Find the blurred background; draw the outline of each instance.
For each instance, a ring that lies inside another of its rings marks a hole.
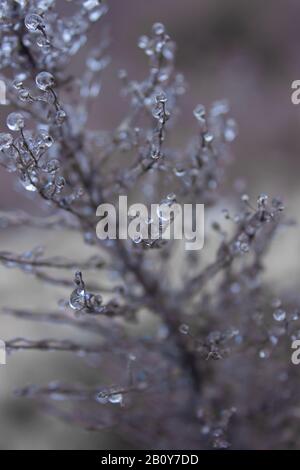
[[[300,4],[298,0],[253,1],[237,0],[109,0],[110,13],[93,29],[89,45],[98,43],[102,28],[107,24],[111,38],[110,54],[113,61],[103,74],[103,91],[90,111],[91,128],[108,130],[118,124],[127,107],[126,100],[120,97],[117,70],[125,68],[131,78],[142,78],[147,72],[147,64],[144,55],[136,46],[139,35],[150,33],[151,25],[157,21],[164,23],[170,35],[177,42],[177,69],[184,74],[189,88],[182,102],[182,110],[177,127],[178,138],[184,143],[195,131],[195,122],[192,112],[196,104],[201,103],[207,106],[216,99],[228,98],[231,104],[231,114],[239,124],[239,136],[234,145],[235,160],[229,169],[227,186],[229,190],[237,179],[242,178],[247,182],[247,191],[254,200],[262,192],[282,197],[289,215],[296,220],[300,220],[299,202],[300,198],[299,176],[300,172],[300,106],[291,104],[291,82],[300,78]],[[97,378],[79,362],[60,354],[24,353],[10,357],[7,366],[0,366],[0,449],[21,449],[126,448],[129,444],[121,439],[112,431],[93,433],[75,428],[43,413],[29,402],[12,396],[13,390],[28,383],[42,384],[57,379],[78,381],[84,377],[87,385],[97,383]],[[38,311],[38,306],[48,302],[50,311],[66,293],[38,282],[20,272],[0,267],[0,306],[27,307]],[[300,249],[299,232],[297,226],[280,235],[268,256],[266,275],[275,286],[280,282],[280,288],[291,290],[298,288],[300,271],[299,258]],[[66,256],[72,256],[78,245],[78,238],[71,236],[66,240],[59,235],[19,228],[10,232],[1,229],[0,237],[1,250],[25,251],[38,244],[46,245],[48,254],[57,253],[57,247]],[[37,204],[17,191],[12,177],[0,169],[0,210],[24,209],[36,214]],[[23,335],[35,339],[45,335],[45,325],[34,325],[1,317],[0,337],[4,339]],[[75,73],[83,69],[84,49],[71,66]],[[0,132],[5,131],[6,109],[0,106]],[[69,8],[68,1],[58,1],[60,10]],[[53,336],[57,327],[47,327],[47,336]],[[63,337],[67,327],[61,327],[59,334]],[[285,249],[281,249],[283,237]]]

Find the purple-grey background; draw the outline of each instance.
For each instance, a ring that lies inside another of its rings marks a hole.
[[[299,219],[300,123],[300,108],[291,104],[291,81],[300,78],[300,4],[298,0],[276,0],[263,2],[259,0],[109,0],[110,10],[105,19],[94,27],[89,44],[97,44],[104,24],[109,25],[112,41],[110,51],[113,61],[103,76],[103,91],[90,110],[91,127],[109,129],[115,126],[126,111],[126,100],[120,98],[117,71],[121,68],[126,68],[131,78],[142,78],[147,71],[146,59],[136,45],[138,36],[149,32],[153,22],[160,21],[164,23],[170,35],[176,40],[178,48],[177,66],[184,74],[189,85],[187,93],[183,100],[182,114],[177,127],[178,139],[183,142],[193,133],[195,126],[192,110],[198,102],[208,106],[213,100],[225,97],[231,101],[232,114],[239,124],[239,137],[234,146],[235,161],[229,171],[228,189],[236,177],[243,176],[249,181],[249,193],[254,197],[262,192],[283,196],[288,211],[295,219]],[[11,398],[12,389],[30,382],[44,383],[54,378],[85,379],[87,383],[94,381],[81,365],[58,355],[50,357],[30,353],[12,358],[8,366],[0,368],[0,448],[110,448],[127,445],[111,432],[93,434],[74,428],[42,414],[29,403]],[[54,306],[53,291],[32,281],[22,274],[0,268],[0,291],[1,305],[36,306],[46,301]],[[270,268],[267,274],[274,284],[278,282],[289,288],[298,287],[300,243],[297,229],[293,229],[282,250],[276,243],[269,256]],[[61,253],[72,252],[78,241],[53,238],[52,234],[33,233],[27,230],[19,229],[11,233],[1,232],[1,249],[13,249],[18,252],[30,248],[35,244],[46,243],[54,250],[59,246]],[[25,208],[34,213],[37,209],[34,203],[15,191],[12,177],[0,169],[0,209]],[[43,327],[5,321],[1,325],[0,336],[8,337],[26,333],[31,337],[40,337],[44,331]],[[81,73],[84,51],[71,64],[74,72]],[[6,110],[1,109],[0,131],[4,131]],[[67,1],[60,0],[60,9],[67,8]]]

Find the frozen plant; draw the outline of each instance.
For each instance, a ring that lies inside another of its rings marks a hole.
[[[262,194],[253,203],[246,194],[238,194],[238,213],[232,216],[227,209],[214,224],[210,237],[219,237],[219,246],[212,260],[206,261],[198,253],[181,250],[179,242],[161,240],[98,240],[96,236],[96,210],[100,203],[116,202],[119,195],[127,195],[147,204],[176,199],[180,203],[205,204],[207,211],[220,205],[223,183],[230,157],[230,146],[237,133],[236,123],[230,116],[227,101],[214,102],[209,109],[197,104],[194,111],[195,135],[184,148],[173,148],[168,138],[179,117],[180,101],[186,87],[183,75],[175,70],[175,44],[162,23],[155,23],[149,35],[140,37],[138,44],[149,62],[148,74],[143,81],[133,80],[125,69],[119,72],[123,97],[128,100],[128,112],[111,132],[89,129],[89,103],[100,94],[102,73],[111,60],[107,54],[108,40],[104,33],[98,47],[85,52],[86,61],[83,74],[75,77],[68,69],[72,58],[86,45],[91,26],[105,15],[108,4],[99,0],[74,0],[70,6],[73,15],[63,18],[58,14],[54,0],[0,1],[0,46],[1,80],[5,80],[10,111],[0,136],[0,164],[8,171],[14,173],[20,185],[40,203],[45,217],[33,217],[23,212],[1,214],[1,228],[29,226],[47,230],[79,231],[83,242],[92,246],[94,255],[86,260],[47,256],[42,248],[36,247],[25,253],[0,251],[0,261],[9,268],[21,269],[44,283],[65,287],[65,300],[53,311],[34,312],[28,309],[4,308],[3,313],[23,319],[70,326],[90,333],[90,343],[69,338],[61,340],[46,337],[39,340],[16,338],[6,341],[7,352],[31,350],[72,352],[99,376],[99,385],[92,389],[82,384],[52,382],[48,384],[27,386],[17,392],[19,396],[31,398],[38,404],[46,404],[53,414],[91,430],[114,426],[119,434],[125,433],[134,445],[171,449],[198,448],[296,447],[299,442],[297,424],[292,421],[294,411],[299,405],[296,370],[290,363],[290,342],[300,335],[298,312],[289,298],[274,301],[274,294],[263,278],[264,256],[279,226],[283,224],[281,200]],[[151,328],[142,323],[142,312],[154,321]],[[141,326],[133,335],[131,325]]]

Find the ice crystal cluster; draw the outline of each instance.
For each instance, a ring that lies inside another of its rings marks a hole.
[[[98,387],[92,389],[84,385],[55,382],[24,387],[17,395],[34,399],[37,404],[50,403],[53,414],[91,430],[113,427],[135,445],[169,449],[206,448],[293,447],[297,442],[297,372],[290,362],[290,342],[300,335],[298,312],[288,299],[280,299],[264,281],[264,256],[279,226],[283,225],[281,200],[262,194],[253,202],[247,195],[235,190],[236,212],[222,211],[223,183],[231,158],[230,147],[237,134],[237,125],[230,115],[227,100],[215,102],[209,108],[197,103],[193,112],[194,134],[185,146],[175,148],[171,142],[172,128],[180,126],[180,101],[186,90],[185,77],[175,69],[175,44],[162,23],[155,23],[147,36],[139,38],[138,45],[149,65],[145,80],[137,81],[125,69],[119,72],[121,96],[128,101],[128,111],[112,131],[92,130],[89,126],[89,103],[100,95],[102,74],[109,62],[107,37],[103,34],[97,48],[90,49],[87,42],[90,29],[97,21],[99,33],[108,5],[100,0],[79,0],[71,2],[72,13],[64,18],[58,14],[55,0],[0,0],[0,51],[1,79],[5,81],[9,113],[0,133],[0,163],[36,201],[40,201],[45,217],[35,217],[22,213],[2,215],[1,228],[31,226],[49,230],[79,231],[82,241],[92,247],[95,255],[85,261],[47,256],[39,246],[25,253],[0,252],[0,261],[9,268],[20,269],[51,285],[60,285],[65,288],[65,298],[54,311],[18,310],[11,306],[3,312],[24,319],[69,325],[91,334],[91,343],[67,340],[18,338],[7,340],[8,352],[31,350],[70,352],[93,368],[100,378]],[[101,203],[117,201],[118,196],[124,194],[148,204],[173,201],[205,204],[207,215],[212,207],[220,219],[213,223],[206,245],[212,238],[220,244],[208,261],[203,254],[181,250],[180,242],[159,240],[154,243],[144,239],[99,241],[96,236],[96,208]],[[83,46],[85,61],[82,75],[73,76],[68,65]],[[102,276],[108,276],[110,287],[101,288]],[[93,282],[86,281],[87,272],[93,272]],[[62,278],[58,270],[68,271],[68,277]],[[153,320],[149,332],[145,317]]]

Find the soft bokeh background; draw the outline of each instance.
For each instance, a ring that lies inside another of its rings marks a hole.
[[[299,179],[300,169],[300,107],[291,104],[291,82],[300,78],[300,4],[298,0],[253,1],[239,0],[109,0],[110,12],[94,29],[89,43],[97,44],[104,22],[109,26],[112,40],[110,51],[113,61],[103,76],[103,92],[91,109],[91,127],[109,129],[117,125],[126,109],[126,101],[120,98],[117,71],[126,67],[131,78],[140,78],[147,72],[144,54],[136,48],[137,37],[148,33],[153,22],[162,21],[178,46],[177,66],[185,75],[189,88],[183,102],[182,114],[177,129],[178,137],[182,142],[190,136],[195,128],[192,110],[198,102],[207,105],[216,99],[226,97],[231,101],[232,114],[239,123],[239,137],[234,146],[235,161],[229,171],[228,188],[236,178],[243,177],[248,183],[248,191],[253,198],[262,192],[283,197],[288,213],[296,220],[300,219],[299,207],[300,197]],[[74,364],[74,359],[60,354],[24,353],[10,358],[7,367],[0,366],[0,448],[18,449],[31,448],[39,449],[74,448],[124,448],[128,445],[111,430],[96,434],[75,428],[45,415],[29,402],[11,397],[13,389],[28,383],[45,383],[55,379],[85,380],[87,384],[97,383],[97,378],[79,362]],[[57,300],[65,295],[63,291],[35,282],[31,277],[14,270],[7,270],[0,267],[0,305],[20,307],[26,306],[35,310],[46,303],[53,309]],[[266,275],[277,288],[298,289],[300,269],[299,258],[300,251],[299,230],[296,226],[280,236],[268,256]],[[72,256],[78,245],[78,239],[74,237],[60,239],[58,235],[19,228],[12,232],[0,231],[1,250],[10,249],[19,253],[37,244],[48,245],[48,254],[57,253],[58,245],[61,254]],[[36,214],[37,208],[34,202],[15,190],[13,178],[0,170],[0,210],[23,208]],[[35,338],[57,334],[57,327],[48,327],[9,320],[0,316],[0,337],[4,339],[21,335]],[[82,69],[83,52],[72,64],[74,72]],[[0,130],[4,131],[6,110],[0,108]],[[60,9],[67,8],[67,2],[59,0]],[[58,334],[63,337],[68,328],[62,327]]]

